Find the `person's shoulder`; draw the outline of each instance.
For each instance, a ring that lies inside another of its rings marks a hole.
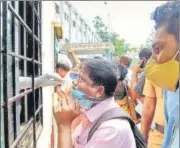
[[[92,136],[92,141],[99,141],[99,139],[101,143],[99,144],[102,144],[97,146],[101,147],[99,146],[104,147],[104,146],[102,143],[102,141],[109,145],[106,145],[105,147],[108,146],[118,147],[131,148],[135,148],[135,139],[133,133],[131,129],[130,124],[127,120],[121,119],[112,119],[107,121],[106,121],[100,125],[94,134],[93,138]]]
[[[106,121],[103,123],[102,123],[100,127],[109,128],[116,130],[120,132],[132,132],[130,124],[127,120],[121,119],[113,119]]]

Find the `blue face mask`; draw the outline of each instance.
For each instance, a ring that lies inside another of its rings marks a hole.
[[[86,109],[90,109],[91,108],[93,104],[97,103],[97,100],[96,102],[91,100],[88,100],[84,97],[89,95],[86,94],[84,93],[83,92],[76,89],[72,89],[71,94],[72,94],[72,98],[75,99],[77,99],[79,104],[81,108]]]

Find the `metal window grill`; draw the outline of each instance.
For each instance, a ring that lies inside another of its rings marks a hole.
[[[35,77],[40,75],[42,72],[42,67],[41,60],[42,62],[41,45],[41,15],[42,1],[0,1],[0,66],[0,80],[1,82],[0,87],[1,93],[0,110],[1,130],[0,129],[1,136],[1,140],[0,147],[4,148],[31,147],[36,148],[36,142],[41,132],[43,126],[42,107],[42,88],[35,89],[34,84]],[[32,78],[32,88],[23,90],[18,90],[19,84],[19,76],[27,76]]]

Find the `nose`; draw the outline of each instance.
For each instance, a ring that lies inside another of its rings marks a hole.
[[[156,48],[153,48],[153,50],[155,54],[159,54],[160,53],[160,49],[158,47],[154,47]]]

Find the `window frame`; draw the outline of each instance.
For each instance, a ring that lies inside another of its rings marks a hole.
[[[76,22],[77,21],[73,20],[73,27],[76,28]]]
[[[42,2],[26,1],[12,1],[1,1],[0,5],[2,9],[2,18],[0,14],[0,24],[2,23],[2,26],[0,25],[0,35],[2,35],[0,39],[0,56],[2,59],[2,63],[0,63],[2,66],[2,82],[3,98],[0,99],[4,101],[0,105],[0,113],[4,113],[3,119],[4,127],[4,148],[14,147],[18,146],[28,130],[32,127],[33,147],[36,148],[36,142],[39,137],[43,127],[43,115],[42,92],[42,88],[35,89],[34,84],[35,76],[38,76],[42,74],[42,59],[41,36],[41,22]],[[33,112],[32,116],[28,119],[26,118],[25,126],[20,131],[20,110],[18,106],[21,100],[28,100],[32,99],[33,105]],[[19,81],[20,60],[23,60],[23,76],[27,76],[27,72],[28,68],[32,68],[32,72],[33,73],[29,72],[32,78],[32,86],[30,89],[26,89],[19,93],[18,85]],[[26,12],[27,4],[28,4],[32,11],[31,18],[27,18]],[[23,6],[23,17],[20,16],[19,8],[21,3]],[[11,29],[12,33],[11,38],[8,37],[8,25],[10,25]],[[18,38],[21,33],[21,27],[23,27],[23,41]],[[28,57],[29,54],[27,53],[31,48],[26,46],[32,46],[32,57]],[[8,47],[8,41],[11,41],[12,48]],[[9,21],[8,15],[11,15],[11,25]],[[32,20],[32,24],[28,24],[28,19]],[[37,128],[37,119],[41,126]],[[31,94],[33,98],[31,98],[26,96]],[[10,130],[13,130],[11,137],[10,134]],[[35,23],[39,26],[35,28]],[[19,49],[21,45],[23,45],[22,49]],[[9,77],[13,81],[10,83]],[[23,55],[19,54],[22,50]],[[32,40],[32,44],[30,44],[30,39]],[[10,129],[10,124],[13,127]],[[29,63],[29,65],[26,64]],[[12,71],[9,70],[12,69]],[[39,131],[39,133],[36,132]]]

